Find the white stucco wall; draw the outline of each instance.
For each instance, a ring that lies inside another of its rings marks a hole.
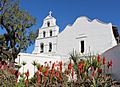
[[[51,41],[52,45],[52,52],[56,52],[57,46],[57,36],[53,36],[51,37],[47,37],[43,39],[44,38],[37,38],[35,43],[35,47],[32,53],[35,54],[40,54],[40,44],[43,43],[44,43],[44,53],[50,52],[49,51],[49,44]]]
[[[29,68],[30,76],[31,78],[34,74],[34,66],[32,64],[33,61],[35,61],[40,64],[43,65],[44,65],[45,62],[49,63],[50,60],[53,64],[55,61],[55,64],[58,60],[58,62],[62,61],[63,63],[63,64],[68,62],[69,61],[69,57],[65,56],[57,55],[53,53],[54,54],[42,54],[38,55],[25,53],[21,53],[19,54],[20,56],[20,62],[19,60],[19,56],[15,61],[19,64],[19,61],[21,65],[23,64],[21,64],[24,60],[26,63],[26,64],[24,68],[24,72],[26,72]],[[23,65],[20,69],[21,74],[23,71]],[[35,71],[37,71],[37,68],[35,68]]]
[[[59,26],[56,25],[56,19],[54,17],[53,18],[49,12],[49,15],[44,19],[42,27],[39,29],[38,37],[36,38],[35,45],[34,49],[32,53],[35,54],[40,54],[41,48],[40,44],[43,43],[44,45],[43,49],[44,49],[43,53],[49,53],[49,43],[52,43],[52,51],[50,52],[56,52],[57,50],[57,43],[58,37],[57,39],[59,32]],[[52,35],[50,37],[50,31],[52,31]],[[45,32],[45,36],[44,38],[43,32]],[[47,23],[49,22],[49,27]]]
[[[120,81],[120,67],[119,69],[120,65],[120,44],[108,50],[102,54],[104,56],[108,59],[106,60],[111,60],[112,58],[113,63],[112,70],[112,74],[113,78],[119,81]]]
[[[110,23],[106,24],[101,22],[97,20],[96,19],[92,21],[86,17],[82,16],[84,17],[79,17],[74,23],[73,25],[69,26],[66,27],[58,36],[58,53],[65,54],[69,54],[70,51],[71,53],[73,49],[77,51],[79,51],[80,47],[80,41],[83,40],[85,41],[85,54],[90,52],[96,54],[101,53],[110,48],[116,45],[117,45],[117,44],[112,31],[112,24]]]

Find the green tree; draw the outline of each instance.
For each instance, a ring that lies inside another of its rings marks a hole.
[[[4,55],[8,56],[6,58],[14,61],[17,56],[20,53],[18,52],[24,51],[28,48],[27,47],[34,43],[34,41],[36,37],[37,34],[36,33],[32,31],[31,27],[35,24],[35,18],[30,15],[27,11],[20,9],[19,4],[19,0],[0,0],[0,27],[1,27],[0,29],[2,29],[6,32],[5,33],[0,35],[0,53],[2,53],[1,55],[5,56]]]

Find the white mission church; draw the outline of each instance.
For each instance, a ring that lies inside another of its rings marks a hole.
[[[34,73],[34,66],[31,64],[35,59],[38,63],[43,64],[47,61],[47,62],[51,61],[53,62],[60,61],[67,62],[69,59],[69,54],[75,50],[80,53],[86,55],[91,52],[93,54],[100,54],[113,47],[118,44],[117,43],[113,31],[113,25],[110,23],[104,23],[96,19],[92,20],[91,20],[84,16],[77,18],[75,22],[71,25],[67,25],[63,31],[61,32],[59,32],[59,27],[56,23],[56,19],[51,15],[51,12],[49,12],[49,15],[43,20],[43,24],[41,28],[40,27],[38,36],[35,41],[35,46],[33,51],[32,54],[26,53],[20,53],[17,59],[16,60],[19,64],[24,61],[28,64],[25,65],[25,70],[26,72],[28,68],[32,77],[33,73]],[[22,73],[22,68],[20,70]]]

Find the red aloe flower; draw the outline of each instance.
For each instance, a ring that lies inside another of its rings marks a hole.
[[[102,73],[102,69],[100,68],[98,68],[97,72],[100,73]]]
[[[44,65],[40,66],[39,71],[42,72],[43,66]]]
[[[62,72],[62,60],[60,63],[60,72]]]
[[[39,70],[38,72],[37,70],[36,75],[39,76],[40,74]]]
[[[62,77],[60,75],[59,80],[62,81]]]
[[[103,64],[106,64],[106,58],[104,56],[103,60]]]
[[[48,69],[47,67],[45,73],[44,71],[44,76],[48,76]]]
[[[53,62],[51,71],[50,76],[50,81],[52,81],[53,73],[54,73],[54,69],[55,63],[54,64]]]
[[[53,74],[50,74],[50,83],[52,80]]]
[[[54,69],[55,63],[53,63],[52,66],[52,71]]]
[[[73,64],[69,63],[68,68],[70,71],[72,69],[72,65]]]
[[[59,78],[59,74],[58,69],[55,74],[57,78]]]
[[[109,65],[110,66],[112,67],[112,60],[110,60]]]
[[[40,75],[38,75],[38,81],[36,82],[40,83]]]
[[[80,71],[81,74],[83,71],[83,69],[82,68],[79,69]]]
[[[78,66],[79,70],[80,69],[83,67],[83,63],[79,63]]]
[[[99,54],[98,56],[98,61],[99,63],[101,58]]]
[[[112,67],[112,61],[111,59],[109,63],[109,60],[107,65],[108,69],[110,67]]]
[[[79,71],[80,69],[80,73],[84,72],[83,71],[83,66],[84,64],[83,63],[79,63],[78,66]]]
[[[29,70],[27,70],[28,71],[24,74],[28,77],[29,77]]]

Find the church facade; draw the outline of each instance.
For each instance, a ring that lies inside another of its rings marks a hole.
[[[84,16],[77,18],[73,25],[67,25],[65,29],[61,32],[59,34],[59,27],[56,23],[56,19],[53,17],[52,16],[50,12],[49,15],[44,19],[42,27],[39,29],[39,33],[35,43],[35,47],[33,51],[33,54],[48,53],[54,53],[63,55],[67,55],[74,50],[76,50],[76,51],[84,54],[88,54],[90,52],[94,54],[102,53],[108,49],[116,45],[117,45],[117,43],[113,33],[112,24],[110,23],[104,23],[96,19],[92,20],[91,20]]]
[[[33,51],[32,54],[26,53],[20,53],[16,60],[20,65],[24,60],[27,64],[23,67],[25,67],[25,70],[29,69],[30,73],[31,71],[31,77],[34,73],[34,70],[33,72],[34,67],[32,64],[32,63],[34,60],[41,64],[45,64],[43,63],[47,61],[47,62],[51,61],[54,62],[63,61],[63,63],[65,63],[69,61],[69,56],[73,51],[74,50],[82,54],[86,55],[91,52],[91,54],[100,54],[113,47],[118,44],[117,43],[113,33],[113,28],[112,30],[113,25],[110,23],[104,23],[96,19],[92,20],[91,20],[84,16],[77,18],[75,22],[71,25],[67,25],[63,31],[61,32],[59,32],[59,27],[56,23],[56,19],[51,15],[51,11],[48,16],[43,20],[43,24],[41,28],[39,30],[38,36],[35,41],[35,46]],[[23,72],[21,67],[20,71]]]

